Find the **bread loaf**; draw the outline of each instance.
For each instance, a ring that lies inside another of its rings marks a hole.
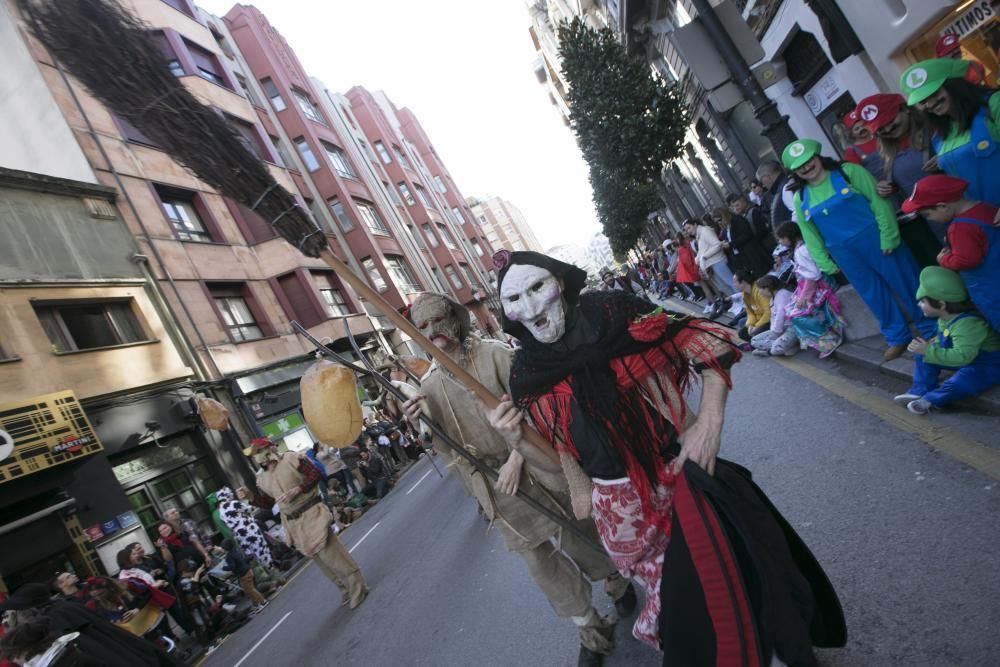
[[[307,370],[300,380],[301,403],[306,422],[313,435],[321,442],[330,446],[341,448],[354,444],[362,429],[362,413],[354,374],[344,367],[332,362],[323,360],[316,363]]]

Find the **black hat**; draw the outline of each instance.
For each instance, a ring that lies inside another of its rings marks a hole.
[[[23,585],[11,594],[9,598],[0,604],[0,613],[10,610],[22,610],[47,606],[51,600],[49,587],[40,583],[28,583]]]
[[[563,281],[563,296],[568,307],[572,308],[578,303],[580,294],[586,284],[587,274],[583,269],[543,254],[531,251],[514,251],[500,250],[493,255],[494,265],[498,272],[497,289],[499,293],[504,279],[511,265],[532,265],[546,270]],[[522,338],[528,334],[522,324],[508,319],[502,307],[501,298],[501,322],[503,331],[517,338]]]

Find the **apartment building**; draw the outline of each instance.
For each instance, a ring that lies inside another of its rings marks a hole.
[[[512,251],[519,250],[529,250],[539,252],[544,252],[531,227],[521,211],[512,203],[502,198],[494,196],[484,199],[470,197],[467,201],[476,219],[492,245],[497,248],[504,248]]]

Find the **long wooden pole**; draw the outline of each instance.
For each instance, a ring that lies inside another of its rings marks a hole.
[[[394,308],[341,260],[328,248],[321,251],[320,256],[336,273],[339,277],[351,286],[357,294],[375,305],[397,327],[404,332],[422,349],[452,374],[481,400],[488,409],[493,409],[501,402],[493,393],[428,339],[405,317]],[[540,450],[556,467],[560,466],[559,458],[553,447],[534,429],[522,422],[522,438]]]

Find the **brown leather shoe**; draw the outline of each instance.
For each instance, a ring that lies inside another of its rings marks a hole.
[[[883,362],[888,362],[898,358],[906,352],[908,344],[899,344],[890,346],[884,351],[883,358]]]

